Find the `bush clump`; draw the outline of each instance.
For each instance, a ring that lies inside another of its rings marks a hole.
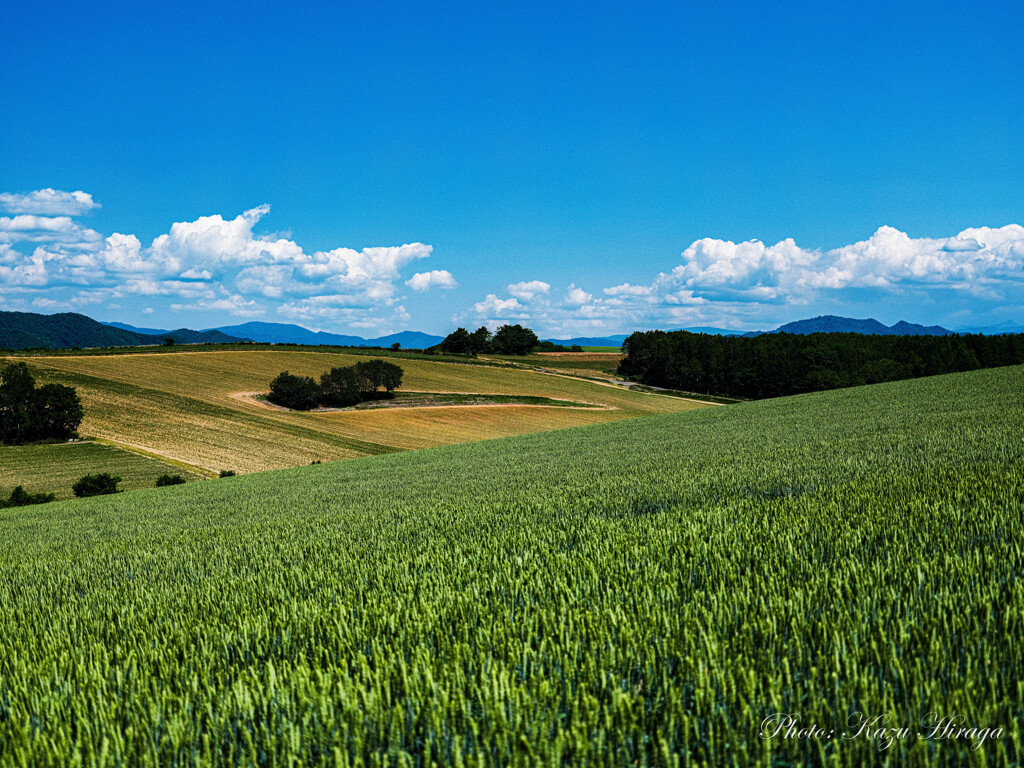
[[[73,492],[76,497],[88,497],[100,495],[113,494],[119,492],[117,485],[123,478],[108,473],[100,473],[83,476],[72,487]]]
[[[12,492],[8,500],[5,501],[0,498],[0,508],[11,508],[51,502],[55,500],[56,496],[52,493],[44,493],[32,494],[25,491],[23,486],[18,485]]]
[[[165,474],[156,479],[155,487],[162,487],[181,484],[183,484],[187,481],[180,474],[176,475]]]

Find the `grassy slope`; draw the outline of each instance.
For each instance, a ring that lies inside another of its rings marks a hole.
[[[165,474],[180,474],[188,480],[199,479],[199,476],[172,465],[114,447],[90,442],[85,443],[14,446],[0,446],[0,496],[8,497],[15,486],[22,485],[29,493],[56,493],[60,499],[73,498],[71,487],[83,475],[106,472],[122,477],[123,481],[119,486],[123,491],[153,487],[157,478]]]
[[[523,365],[555,370],[561,370],[571,373],[602,378],[612,378],[623,356],[618,350],[610,353],[605,352],[575,353],[544,353],[525,356],[488,356],[484,359],[500,361],[519,366]]]
[[[1024,756],[1016,726],[1024,715],[1024,586],[1024,443],[1024,368],[1016,367],[860,388],[284,471],[0,513],[0,618],[6,645],[0,660],[0,764],[59,765],[100,745],[133,764],[283,762],[339,764],[380,754],[455,765],[464,757],[491,765],[670,763],[680,752],[711,765],[876,764],[888,756],[899,765],[1019,765]],[[964,714],[971,725],[1004,727],[1004,735],[972,753],[970,741],[900,741],[886,753],[873,740],[761,740],[758,725],[771,711],[794,712],[802,721],[840,729],[855,709],[913,727],[927,711]]]
[[[613,406],[616,410],[578,410],[534,408],[484,407],[473,410],[385,413],[381,411],[320,414],[282,412],[231,397],[232,392],[267,391],[270,380],[283,370],[317,377],[332,366],[349,365],[364,358],[357,355],[301,351],[247,351],[39,357],[27,361],[41,379],[77,387],[87,412],[81,433],[120,441],[209,470],[229,469],[246,472],[307,464],[314,460],[331,460],[601,422],[697,407],[694,403],[639,394],[585,382],[510,369],[419,360],[400,360],[404,373],[403,390],[503,394],[557,398]]]

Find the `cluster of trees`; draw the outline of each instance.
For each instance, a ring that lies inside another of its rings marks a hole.
[[[278,375],[270,384],[270,392],[267,398],[271,403],[296,410],[309,410],[318,406],[345,407],[367,400],[393,396],[393,391],[401,385],[403,371],[401,367],[385,360],[378,359],[358,363],[352,366],[333,368],[321,376],[319,383],[311,377],[293,375],[286,371]]]
[[[538,352],[582,352],[583,350],[581,346],[577,344],[573,344],[568,347],[564,345],[544,340],[546,341],[540,341],[535,349]]]
[[[647,331],[634,333],[622,344],[626,356],[619,365],[619,374],[649,385],[702,393],[756,399],[991,367],[1024,363],[1024,334],[1010,335],[885,336],[849,333],[767,334],[755,337],[728,337],[684,332]]]
[[[538,336],[530,329],[517,324],[502,326],[493,334],[484,326],[471,333],[461,327],[447,336],[442,342],[429,350],[449,354],[463,354],[474,355],[484,353],[510,355],[529,355],[539,344]]]
[[[23,362],[7,364],[0,372],[0,443],[18,444],[36,441],[54,439],[64,440],[75,436],[84,414],[80,400],[73,388],[57,384],[47,384],[37,388],[27,365]]]

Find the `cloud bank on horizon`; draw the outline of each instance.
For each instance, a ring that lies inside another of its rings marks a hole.
[[[146,246],[132,233],[103,235],[77,220],[100,206],[89,193],[47,189],[22,194],[0,193],[0,249],[0,309],[41,312],[107,310],[156,316],[169,326],[189,325],[189,317],[200,316],[203,326],[224,325],[246,319],[300,323],[317,329],[390,332],[423,323],[405,310],[406,289],[416,295],[460,288],[455,276],[445,269],[414,271],[419,262],[432,256],[432,246],[418,243],[353,250],[345,247],[307,253],[293,240],[253,231],[271,208],[263,204],[229,219],[216,214],[176,223]],[[560,289],[539,278],[505,285],[504,289],[465,299],[465,310],[451,317],[452,324],[497,326],[506,322],[524,322],[546,335],[605,334],[637,329],[715,325],[731,328],[762,328],[814,314],[871,313],[887,307],[902,318],[908,308],[928,308],[931,321],[959,327],[1023,319],[1017,316],[1024,301],[1024,227],[1014,224],[994,228],[978,226],[944,238],[916,238],[884,225],[868,239],[828,251],[803,248],[790,237],[770,246],[756,240],[740,243],[708,238],[697,240],[682,252],[680,263],[642,283],[585,288],[586,275]]]
[[[869,239],[831,250],[811,250],[800,247],[790,237],[770,247],[756,240],[741,243],[705,238],[692,243],[681,255],[682,263],[643,285],[622,284],[604,288],[597,296],[572,284],[561,294],[552,293],[550,285],[538,280],[507,285],[508,299],[492,293],[456,319],[493,325],[510,320],[530,320],[546,327],[593,331],[630,326],[656,328],[716,325],[729,328],[774,327],[788,321],[817,314],[834,313],[837,306],[858,307],[870,312],[887,305],[898,315],[914,304],[930,306],[935,320],[959,326],[1016,319],[1024,302],[1024,226],[1009,225],[998,228],[976,227],[945,238],[913,238],[894,228],[882,225]]]

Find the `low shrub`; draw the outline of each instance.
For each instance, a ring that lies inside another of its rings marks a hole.
[[[108,473],[100,473],[83,476],[72,487],[73,492],[76,497],[87,497],[101,495],[111,494],[119,492],[117,485],[123,478]]]
[[[161,487],[182,484],[186,482],[185,478],[180,475],[163,474],[156,480],[155,487]]]
[[[52,493],[45,493],[31,494],[25,491],[23,486],[18,485],[12,492],[8,500],[4,501],[0,499],[0,508],[8,508],[26,506],[36,504],[47,503],[55,500],[56,496]]]

